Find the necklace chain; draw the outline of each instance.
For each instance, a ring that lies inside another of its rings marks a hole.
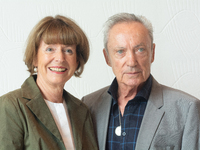
[[[119,121],[121,127],[121,116],[119,106],[118,108],[119,116]]]
[[[118,108],[119,116],[119,120],[120,126],[116,127],[115,132],[115,133],[117,136],[121,136],[121,119],[119,107]]]

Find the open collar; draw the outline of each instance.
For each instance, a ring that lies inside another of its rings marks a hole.
[[[26,80],[21,87],[22,95],[23,98],[28,100],[28,102],[26,104],[27,106],[37,118],[53,135],[61,141],[62,141],[62,138],[58,129],[53,118],[49,109],[45,102],[39,89],[38,86],[37,86],[34,78],[36,77],[34,76],[30,76],[30,77],[26,79]]]

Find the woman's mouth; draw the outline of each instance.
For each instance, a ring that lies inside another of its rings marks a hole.
[[[52,67],[48,68],[52,71],[57,72],[64,72],[68,69],[64,68],[50,68]]]

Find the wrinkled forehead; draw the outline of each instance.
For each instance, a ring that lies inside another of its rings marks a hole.
[[[117,46],[115,45],[124,46],[127,44],[131,44],[136,45],[140,43],[141,43],[152,46],[151,45],[151,39],[149,35],[148,31],[143,24],[142,24],[138,22],[130,22],[132,23],[122,22],[124,23],[119,23],[113,26],[110,30],[108,38],[108,48],[109,50],[109,46]]]

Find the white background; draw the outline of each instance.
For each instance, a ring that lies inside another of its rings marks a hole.
[[[23,56],[25,48],[25,44],[28,34],[38,21],[46,16],[60,14],[74,19],[85,32],[89,38],[91,49],[90,57],[81,78],[72,77],[65,85],[65,89],[75,96],[79,98],[87,94],[112,83],[114,77],[111,68],[106,65],[102,51],[103,47],[103,38],[102,31],[104,22],[112,15],[116,13],[123,12],[133,13],[146,16],[152,23],[154,28],[154,41],[156,45],[155,60],[152,66],[152,75],[161,83],[184,91],[193,95],[198,98],[200,98],[200,0],[0,0],[0,96],[8,92],[19,88],[24,81],[29,75],[27,68],[23,61]]]

